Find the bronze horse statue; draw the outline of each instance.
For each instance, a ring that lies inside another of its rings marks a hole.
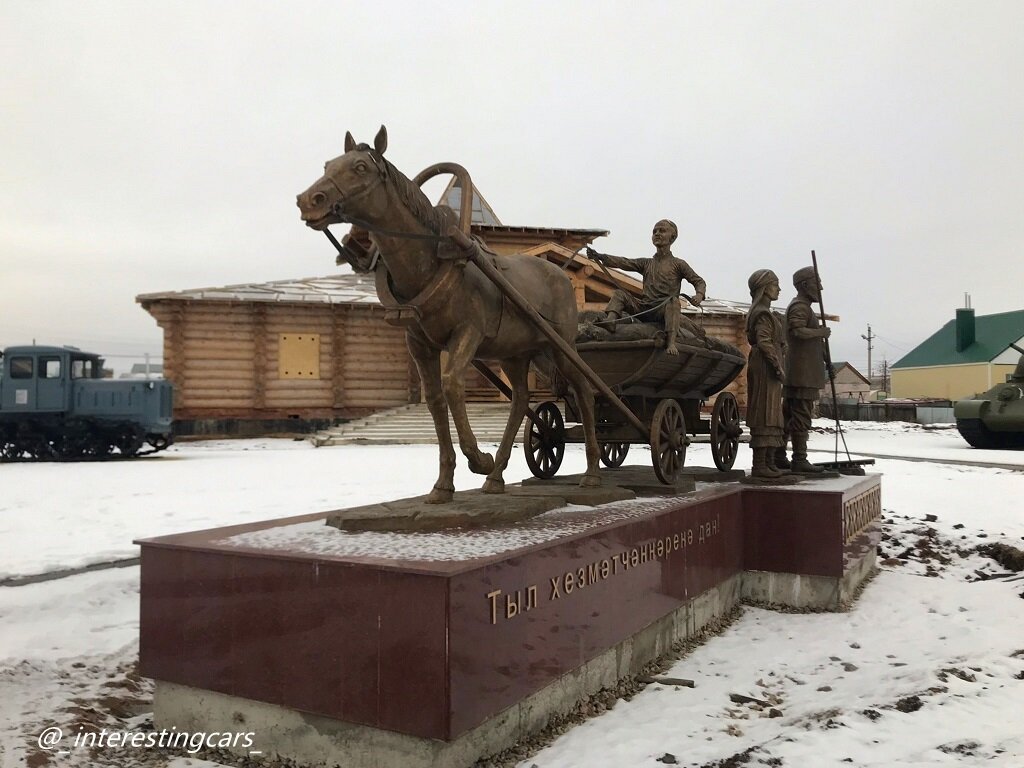
[[[385,306],[400,307],[408,322],[406,340],[420,377],[439,442],[440,460],[439,476],[427,498],[428,503],[444,503],[453,500],[455,453],[448,425],[448,408],[452,411],[461,449],[474,473],[488,475],[482,489],[486,493],[504,493],[503,472],[508,463],[514,440],[529,406],[528,374],[531,363],[549,377],[559,373],[574,391],[584,425],[588,468],[580,485],[600,486],[598,471],[599,452],[594,421],[594,391],[582,373],[525,312],[516,308],[474,262],[466,262],[464,233],[469,233],[469,205],[463,205],[461,233],[455,225],[458,218],[448,206],[433,206],[419,187],[384,158],[388,138],[383,125],[372,146],[357,143],[346,133],[344,154],[326,163],[324,175],[296,198],[303,222],[321,232],[333,223],[352,223],[367,231],[380,256],[374,268],[378,295]],[[559,335],[571,346],[577,330],[577,308],[571,281],[556,265],[534,256],[481,253]],[[512,388],[510,415],[495,457],[481,451],[468,419],[465,404],[465,374],[473,361],[498,361]],[[462,195],[472,201],[472,184],[462,167],[446,164],[433,167],[464,174]]]

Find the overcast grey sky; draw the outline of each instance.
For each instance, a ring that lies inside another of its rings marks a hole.
[[[770,267],[784,280],[783,306],[792,295],[788,277],[818,250],[828,312],[842,316],[832,356],[865,366],[867,323],[879,336],[874,359],[894,361],[953,316],[967,290],[980,314],[1024,308],[1024,93],[1024,2],[569,2],[91,3],[0,0],[0,248],[4,293],[0,309],[0,345],[30,341],[76,344],[108,355],[160,350],[160,330],[133,299],[138,293],[329,274],[334,271],[331,245],[301,224],[293,197],[320,175],[324,161],[341,153],[345,131],[369,142],[382,122],[389,128],[389,159],[410,175],[441,159],[462,163],[505,224],[611,229],[596,247],[622,256],[650,256],[650,228],[662,216],[680,224],[675,250],[706,278],[711,297],[747,300],[746,278],[755,268]]]

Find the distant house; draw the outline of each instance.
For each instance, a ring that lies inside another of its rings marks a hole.
[[[1006,375],[1012,372],[1020,356],[1010,345],[1024,346],[1024,310],[977,316],[973,308],[956,309],[956,317],[894,364],[891,369],[891,395],[900,398],[938,398],[956,400],[986,390],[1005,379]]]
[[[834,374],[836,396],[838,400],[854,400],[860,403],[868,400],[869,394],[873,388],[870,382],[849,362],[842,361],[832,363]],[[826,384],[821,393],[821,398],[831,400],[832,394],[830,385]]]

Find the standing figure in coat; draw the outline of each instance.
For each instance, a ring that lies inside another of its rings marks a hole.
[[[694,287],[693,305],[697,306],[705,299],[706,283],[685,261],[674,256],[670,249],[678,234],[677,226],[670,220],[663,219],[654,225],[651,239],[656,251],[652,258],[629,259],[600,253],[589,247],[586,252],[589,258],[605,265],[626,271],[637,272],[643,274],[643,294],[639,298],[621,290],[614,291],[606,308],[606,319],[601,322],[613,332],[620,317],[632,316],[648,322],[663,319],[666,332],[666,353],[672,355],[679,354],[676,343],[681,317],[680,297],[681,283],[684,279]]]
[[[777,479],[783,474],[769,461],[775,450],[783,445],[783,397],[785,348],[785,334],[780,319],[771,309],[771,302],[780,296],[780,286],[777,276],[771,270],[764,269],[753,272],[748,281],[752,301],[746,322],[746,335],[751,348],[747,368],[747,405],[746,422],[751,434],[750,444],[753,454],[752,478]]]
[[[793,281],[798,293],[787,308],[786,321],[788,352],[786,360],[786,382],[785,393],[788,416],[787,428],[792,440],[792,471],[800,473],[821,473],[823,469],[810,463],[807,458],[807,442],[814,407],[827,380],[825,365],[824,342],[830,335],[830,329],[824,327],[814,310],[813,303],[819,302],[822,287],[813,267],[804,267],[794,274]]]

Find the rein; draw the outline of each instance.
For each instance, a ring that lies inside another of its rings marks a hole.
[[[419,234],[390,230],[372,225],[362,220],[342,212],[340,203],[332,207],[332,213],[340,219],[341,223],[348,223],[367,231],[386,236],[404,239],[438,242],[449,238],[445,235],[437,235]]]
[[[340,223],[347,223],[373,233],[395,238],[404,239],[437,242],[447,239],[446,236],[432,235],[426,235],[390,230],[374,226],[360,219],[344,213],[341,208],[341,200],[331,208],[332,213],[339,219]],[[326,226],[322,231],[336,249],[341,257],[347,261],[348,257],[343,246],[338,241]],[[375,268],[380,252],[376,247],[370,266],[371,271]],[[341,192],[331,178],[331,183]]]

